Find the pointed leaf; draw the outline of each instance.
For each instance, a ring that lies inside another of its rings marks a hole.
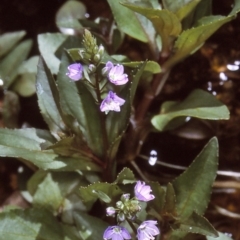
[[[177,203],[177,212],[181,219],[186,219],[195,211],[202,216],[208,204],[210,198],[211,190],[216,174],[218,162],[218,143],[216,138],[212,138],[197,157],[186,171],[173,181],[173,186],[175,190]]]
[[[19,44],[6,56],[1,60],[0,65],[0,74],[1,80],[2,78],[4,82],[4,86],[7,88],[11,85],[18,74],[18,69],[21,64],[27,57],[31,49],[32,45],[32,41],[30,40],[25,40]]]
[[[27,240],[25,239],[32,240],[40,239],[43,240],[54,240],[52,239],[64,240],[63,233],[61,226],[58,221],[50,212],[40,208],[30,208],[28,209],[18,209],[12,210],[5,212],[0,213],[0,240]]]
[[[102,128],[101,121],[99,121],[101,112],[93,97],[85,85],[81,80],[76,82],[70,81],[67,75],[66,77],[67,68],[71,63],[67,55],[64,52],[58,76],[58,83],[61,107],[64,113],[70,115],[78,121],[80,129],[90,149],[98,156],[103,156],[103,150],[104,152],[103,143],[103,132]]]
[[[37,79],[36,84],[37,89],[38,103],[42,114],[44,119],[48,125],[51,132],[58,140],[59,138],[58,134],[65,131],[65,126],[61,117],[59,110],[60,110],[59,101],[59,97],[57,88],[54,80],[51,73],[42,57],[40,57],[38,67]]]
[[[57,211],[61,205],[63,200],[60,189],[58,185],[52,178],[51,174],[49,172],[46,177],[44,179],[39,185],[33,197],[33,202],[34,206],[45,208],[49,210],[54,213],[57,213]]]
[[[15,32],[11,32],[0,35],[0,57],[1,57],[10,51],[26,34],[26,31],[17,31]]]
[[[132,37],[139,40],[139,41],[146,42],[148,41],[148,38],[143,30],[140,22],[135,13],[121,5],[119,2],[120,1],[112,0],[108,0],[108,4],[109,4],[116,22],[117,22],[118,26],[120,29],[122,31]]]
[[[136,180],[134,175],[132,171],[128,168],[124,168],[118,175],[117,178],[114,182],[114,183],[119,184],[130,184],[135,182]]]
[[[151,121],[154,127],[159,130],[162,131],[171,120],[177,117],[187,116],[192,117],[204,119],[216,120],[225,119],[229,119],[229,112],[226,106],[220,102],[211,94],[199,89],[197,89],[190,93],[188,97],[183,101],[179,103],[177,102],[166,102],[162,105],[160,114],[153,117]]]
[[[68,36],[58,33],[46,33],[44,34],[39,34],[38,37],[38,44],[40,52],[46,62],[49,69],[51,70],[52,74],[57,74],[59,69],[60,61],[55,55],[56,50],[57,50],[62,43],[66,40]]]

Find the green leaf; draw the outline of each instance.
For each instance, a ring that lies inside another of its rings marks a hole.
[[[18,74],[18,69],[22,63],[27,57],[31,49],[32,45],[32,40],[25,40],[19,44],[6,56],[1,60],[0,65],[0,74],[1,80],[2,78],[4,82],[4,86],[7,88],[11,85]]]
[[[77,170],[94,171],[99,171],[103,170],[93,162],[92,162],[90,158],[84,156],[75,158],[73,157],[62,157],[56,154],[55,154],[53,150],[41,150],[41,146],[44,146],[47,142],[46,140],[41,138],[38,130],[34,129],[22,129],[14,130],[4,129],[0,129],[0,156],[5,157],[9,157],[22,158],[27,160],[31,162],[40,168],[45,169],[54,169],[60,171],[73,171]]]
[[[64,232],[64,240],[77,240],[81,239],[78,232],[76,227],[65,224],[63,224],[61,225]]]
[[[17,31],[15,32],[11,32],[0,35],[0,57],[1,57],[10,51],[26,34],[26,31]]]
[[[149,72],[153,74],[156,74],[161,72],[161,68],[159,64],[157,62],[153,61],[146,61],[146,66],[145,64],[144,71],[145,71]],[[123,62],[120,64],[124,64],[122,65],[129,67],[133,67],[133,68],[141,66],[142,63],[143,65],[143,62],[139,62],[135,61],[137,62]]]
[[[145,8],[134,5],[123,3],[121,4],[132,10],[144,16],[150,20],[155,28],[156,32],[161,36],[162,46],[162,51],[164,52],[168,52],[169,50],[170,41],[170,37],[177,37],[181,31],[182,30],[180,21],[179,20],[177,16],[173,13],[167,10],[161,10],[157,9]]]
[[[164,8],[166,8],[173,12],[176,12],[187,5],[188,4],[194,0],[180,0],[176,1],[170,0],[163,0],[163,4]]]
[[[76,82],[72,81],[66,76],[67,68],[71,63],[69,59],[64,52],[57,81],[59,89],[60,101],[61,107],[64,113],[69,115],[76,119],[80,127],[80,129],[90,149],[92,149],[93,153],[100,157],[103,156],[104,149],[103,146],[103,132],[102,128],[101,121],[99,121],[101,112],[93,97],[85,85],[81,80]]]
[[[55,55],[56,50],[57,50],[68,37],[67,35],[64,35],[60,33],[45,33],[43,34],[39,34],[38,37],[38,44],[40,52],[46,62],[49,69],[51,70],[52,74],[57,74],[59,69],[60,61]]]
[[[207,219],[202,216],[198,215],[197,213],[193,212],[191,216],[186,220],[182,221],[180,219],[180,226],[177,226],[177,231],[184,232],[199,234],[207,236],[216,237],[214,238],[218,237],[218,233],[217,232],[214,228],[208,221]]]
[[[45,208],[53,212],[53,213],[57,213],[57,212],[63,201],[63,197],[62,197],[60,189],[58,183],[55,182],[52,178],[51,174],[49,173],[48,173],[44,180],[40,183],[33,197],[33,202],[34,206]]]
[[[50,212],[40,208],[30,208],[26,209],[17,209],[6,212],[0,213],[0,240],[27,240],[25,239],[31,240],[35,240],[39,239],[44,240],[54,240],[52,239],[64,240],[63,236],[63,232],[61,226],[58,221]]]
[[[175,13],[179,19],[180,21],[185,18],[193,11],[194,11],[194,10],[201,1],[202,0],[193,0],[189,2],[185,5],[176,11]]]
[[[219,236],[217,238],[215,237],[207,236],[207,240],[233,240],[231,237],[223,233],[219,232],[218,233]]]
[[[14,129],[18,127],[18,115],[20,111],[20,103],[19,98],[17,94],[11,91],[5,91],[4,96],[2,110],[2,119],[5,127]]]
[[[103,183],[104,182],[99,182],[90,185],[86,187],[81,187],[79,190],[79,195],[81,198],[83,202],[95,202],[99,197],[99,192],[106,194],[113,202],[114,200],[114,198],[122,193],[121,189],[115,184]]]
[[[154,127],[160,131],[162,131],[171,120],[178,117],[186,116],[212,120],[229,119],[229,112],[226,106],[220,102],[211,94],[199,89],[197,89],[190,93],[188,97],[183,101],[179,103],[177,102],[166,102],[162,105],[161,109],[160,114],[154,116],[151,121]]]
[[[135,182],[136,180],[134,175],[132,171],[128,168],[124,168],[118,175],[116,180],[113,182],[116,184],[130,184]]]
[[[61,110],[59,104],[59,96],[57,88],[54,80],[51,73],[46,64],[42,56],[39,60],[37,78],[36,82],[38,101],[39,107],[41,111],[41,113],[45,121],[48,125],[51,132],[56,139],[60,139],[58,135],[62,132],[64,133],[66,129],[61,116],[60,113]]]
[[[119,2],[120,1],[112,0],[108,0],[108,4],[109,4],[113,14],[114,18],[117,23],[120,30],[132,37],[140,41],[144,42],[148,42],[148,38],[136,14],[130,10],[122,6]]]
[[[177,203],[177,212],[181,219],[181,220],[188,219],[195,210],[197,214],[202,215],[207,207],[210,198],[211,192],[211,188],[213,184],[216,174],[218,162],[218,144],[216,138],[212,138],[193,162],[186,171],[173,181],[173,186],[175,190]]]
[[[149,182],[150,187],[151,185],[152,193],[155,197],[152,201],[149,202],[150,206],[159,214],[160,214],[164,206],[165,202],[165,192],[163,188],[161,187],[159,183],[153,182]]]
[[[177,215],[176,214],[176,195],[172,184],[170,183],[168,183],[166,190],[165,199],[165,203],[162,210],[163,213],[171,214],[173,216]]]
[[[186,57],[192,53],[197,49],[214,33],[224,24],[230,21],[234,18],[236,13],[239,12],[240,8],[237,4],[236,6],[229,16],[226,17],[222,16],[214,16],[204,17],[202,22],[201,20],[200,22],[201,24],[195,27],[182,32],[178,38],[177,39],[174,46],[175,51],[174,55],[165,62],[164,67],[166,69],[170,68],[178,62]]]
[[[82,28],[81,24],[79,23],[78,19],[85,19],[86,8],[84,4],[82,2],[74,1],[68,1],[64,3],[58,11],[56,15],[56,23],[58,27],[63,32],[69,33],[66,31],[70,29],[68,28],[72,28],[70,24],[74,23],[74,29],[78,30]],[[64,24],[66,29],[63,28]]]
[[[74,213],[74,217],[77,227],[77,228],[81,237],[81,239],[86,240],[96,240],[100,238],[103,234],[103,233],[108,226],[108,223],[105,222],[98,218],[94,217],[82,212],[76,212]]]

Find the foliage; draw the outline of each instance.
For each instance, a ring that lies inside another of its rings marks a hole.
[[[216,176],[218,161],[218,142],[215,136],[210,140],[184,173],[165,186],[153,181],[146,183],[138,180],[130,169],[122,166],[131,163],[136,166],[135,160],[148,133],[152,131],[166,131],[175,127],[173,121],[188,117],[211,120],[229,120],[229,110],[212,95],[199,89],[194,90],[184,100],[163,102],[159,113],[152,112],[150,105],[161,90],[172,67],[197,50],[216,31],[225,23],[233,19],[240,10],[240,2],[236,0],[232,12],[227,16],[213,16],[209,11],[210,7],[208,1],[192,0],[178,1],[164,0],[161,6],[158,1],[138,1],[128,0],[123,2],[108,0],[115,22],[108,21],[105,33],[101,32],[102,19],[94,22],[84,19],[86,8],[82,3],[71,1],[62,6],[57,15],[57,25],[63,33],[46,33],[38,35],[38,43],[40,54],[37,67],[36,90],[39,108],[49,130],[31,129],[0,129],[0,156],[17,158],[30,168],[35,170],[30,179],[25,183],[31,207],[27,209],[7,208],[0,214],[1,239],[61,239],[66,240],[89,239],[94,240],[103,234],[108,240],[122,231],[127,240],[129,235],[142,240],[141,234],[148,234],[147,240],[161,234],[162,238],[171,239],[194,239],[196,233],[210,238],[225,239],[223,235],[217,232],[203,215],[209,203],[212,186]],[[12,87],[17,93],[27,96],[34,93],[29,84],[35,74],[36,56],[23,63],[32,45],[29,39],[17,44],[26,32],[18,32],[0,36],[0,74],[6,88]],[[124,40],[124,34],[148,44],[150,60],[134,61],[129,60],[129,56],[117,55],[116,51]],[[145,89],[140,89],[141,84],[146,78]],[[69,29],[75,35],[66,35]],[[102,211],[106,207],[108,216]],[[124,168],[118,173],[118,168]],[[148,227],[152,229],[149,233]]]

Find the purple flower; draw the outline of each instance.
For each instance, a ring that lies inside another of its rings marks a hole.
[[[125,102],[125,100],[117,96],[116,93],[114,93],[111,91],[110,90],[107,96],[102,102],[100,106],[100,110],[103,112],[107,113],[106,114],[110,111],[113,111],[120,112],[120,106],[122,106]]]
[[[131,236],[129,232],[124,227],[118,226],[109,226],[105,231],[103,235],[103,239],[106,240],[110,239],[114,240],[118,240],[131,239]]]
[[[128,75],[124,73],[124,69],[123,65],[121,65],[117,64],[116,66],[112,66],[108,74],[109,81],[116,85],[122,85],[127,83],[128,81]]]
[[[114,66],[112,62],[108,61],[105,66],[102,70],[102,74],[105,75],[107,75]]]
[[[106,210],[106,215],[109,216],[115,216],[116,211],[115,208],[112,207],[108,207]]]
[[[137,184],[135,185],[134,192],[135,192],[135,196],[138,200],[146,202],[154,199],[155,197],[155,196],[149,193],[152,191],[150,186],[146,185],[145,186],[145,182],[137,181]]]
[[[83,68],[81,64],[79,63],[75,63],[73,64],[72,64],[68,66],[68,70],[69,72],[65,74],[69,77],[69,78],[75,81],[77,81],[81,79],[82,77]]]
[[[149,220],[148,221],[144,221],[138,228],[137,230],[137,234],[138,240],[153,240],[154,238],[154,236],[158,235],[160,233],[159,229],[155,226],[157,223],[157,221]]]

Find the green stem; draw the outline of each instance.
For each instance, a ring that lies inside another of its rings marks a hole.
[[[105,118],[103,114],[100,114],[100,121],[102,130],[103,140],[104,156],[105,161],[107,157],[108,143],[108,139],[106,129],[105,122]],[[99,83],[98,75],[96,73],[95,77],[96,75],[96,80],[95,87],[97,99],[98,103],[100,104],[102,100],[101,97],[101,93]]]
[[[127,221],[130,226],[135,234],[137,235],[137,230],[133,223],[133,222],[126,218]]]

